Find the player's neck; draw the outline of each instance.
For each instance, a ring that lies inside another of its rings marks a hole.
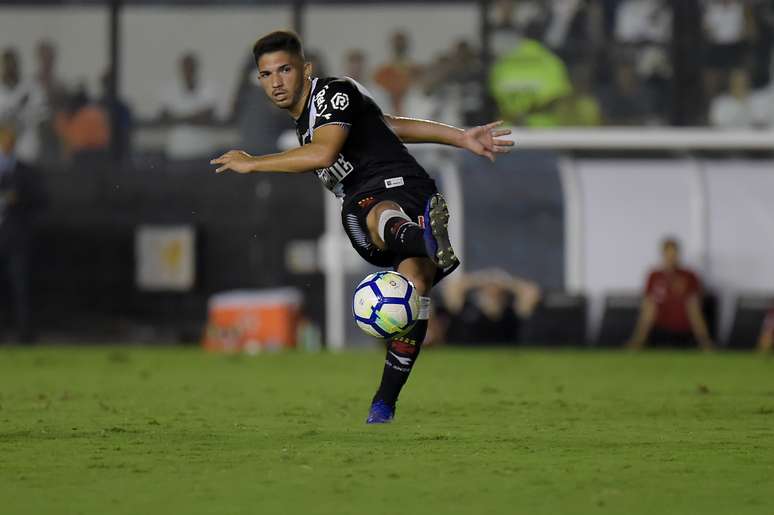
[[[303,112],[307,102],[312,86],[312,79],[304,80],[302,96],[301,94],[298,102],[290,108],[288,110],[293,119],[297,121]]]

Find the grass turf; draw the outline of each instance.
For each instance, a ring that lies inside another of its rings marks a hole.
[[[442,514],[774,514],[774,360],[753,355],[645,353],[426,350],[400,402],[395,424],[367,427],[363,421],[381,369],[381,352],[310,355],[292,353],[252,357],[209,355],[192,348],[40,348],[0,350],[0,513],[9,515],[38,514]]]

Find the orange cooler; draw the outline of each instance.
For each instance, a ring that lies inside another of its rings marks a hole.
[[[217,294],[211,297],[208,304],[208,321],[203,343],[204,348],[209,351],[257,353],[261,351],[295,347],[297,325],[302,297],[299,291],[293,288],[283,288],[268,290],[239,290]]]

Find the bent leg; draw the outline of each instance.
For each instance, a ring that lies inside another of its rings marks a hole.
[[[407,215],[400,205],[393,201],[380,201],[369,212],[366,218],[366,223],[372,242],[379,248],[383,250],[387,249],[399,255],[417,257],[428,256],[422,228]]]

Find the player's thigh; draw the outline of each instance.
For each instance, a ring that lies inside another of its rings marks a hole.
[[[397,271],[409,279],[414,285],[420,295],[424,296],[428,295],[434,283],[437,271],[436,265],[427,257],[411,257],[402,260],[397,267]]]
[[[381,216],[385,211],[390,210],[403,211],[399,204],[391,200],[382,200],[373,206],[369,211],[366,217],[366,222],[371,240],[378,248],[383,249],[385,248],[385,243],[379,233],[379,221]]]

